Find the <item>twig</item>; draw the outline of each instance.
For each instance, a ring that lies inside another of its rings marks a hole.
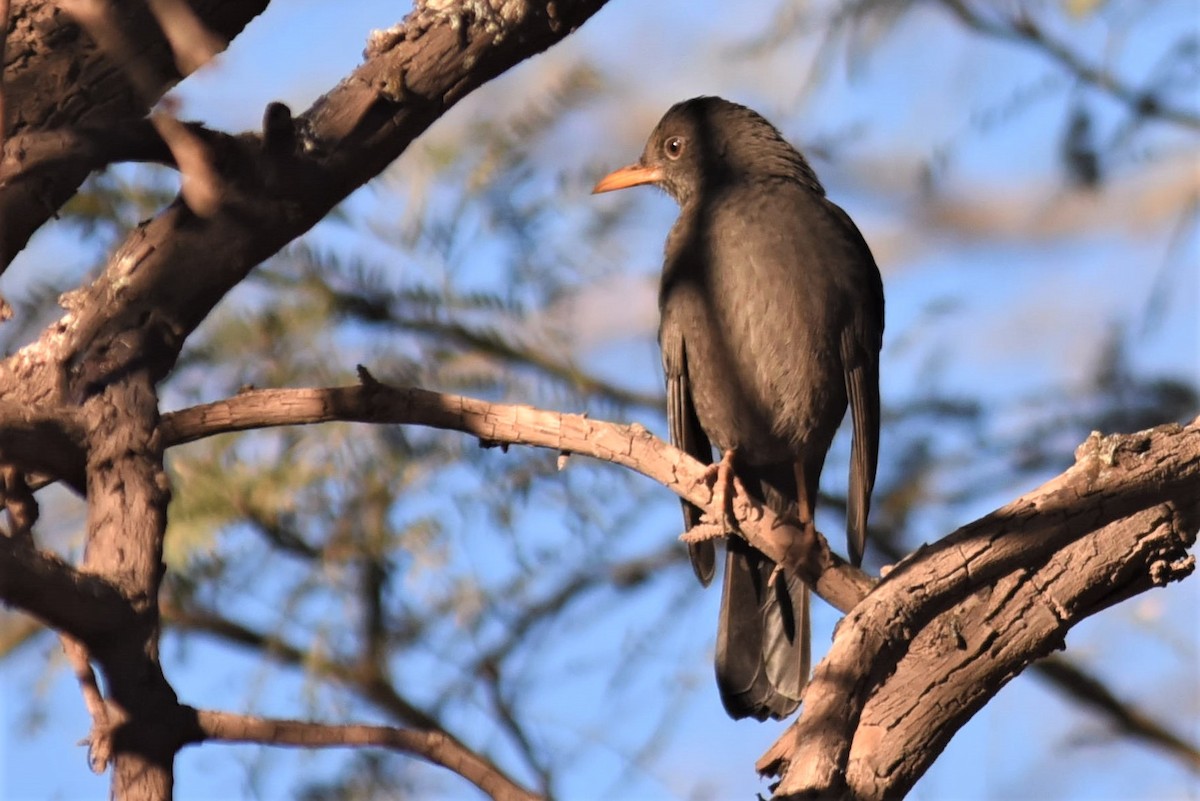
[[[1189,128],[1200,129],[1200,115],[1164,102],[1160,96],[1150,91],[1135,88],[1103,69],[1087,62],[1063,42],[1048,34],[1031,19],[1026,17],[999,21],[987,18],[964,0],[941,0],[942,4],[970,29],[995,38],[1021,43],[1038,50],[1078,79],[1103,91],[1129,107],[1136,117],[1157,117]]]

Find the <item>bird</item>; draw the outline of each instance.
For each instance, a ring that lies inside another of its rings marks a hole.
[[[659,339],[666,382],[670,443],[712,468],[722,465],[775,513],[800,523],[799,532],[815,532],[814,514],[821,472],[833,439],[849,409],[853,428],[847,507],[847,539],[850,562],[860,565],[878,459],[880,421],[879,362],[885,320],[882,278],[868,244],[847,213],[830,200],[808,161],[761,115],[747,107],[715,96],[700,96],[673,105],[652,130],[639,161],[602,177],[593,190],[594,194],[641,185],[657,185],[676,201],[680,212],[667,237],[659,291]],[[715,658],[717,684],[724,708],[732,718],[783,719],[797,710],[810,673],[809,587],[732,532],[728,532]],[[707,587],[715,575],[716,553],[713,538],[688,544],[695,576]],[[701,510],[683,501],[685,525],[689,531],[701,523]],[[720,465],[713,464],[713,445],[721,451]]]

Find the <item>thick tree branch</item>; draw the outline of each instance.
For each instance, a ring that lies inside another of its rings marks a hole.
[[[95,644],[137,624],[137,617],[128,601],[117,588],[104,578],[80,572],[56,556],[36,549],[30,539],[0,536],[0,601],[23,610],[52,628],[68,633],[83,642]]]
[[[379,747],[419,756],[430,762],[447,768],[471,782],[496,801],[536,801],[540,798],[509,780],[495,765],[466,748],[459,742],[442,731],[409,730],[385,726],[324,724],[292,720],[270,719],[214,711],[202,710],[195,714],[203,741],[247,742],[270,745],[309,747]]]
[[[0,198],[0,273],[25,245],[31,235],[73,195],[94,166],[86,160],[69,159],[57,163],[54,169],[21,170],[25,158],[15,138],[83,126],[113,127],[115,120],[137,125],[155,102],[182,77],[174,51],[156,15],[162,2],[112,4],[112,18],[134,50],[123,54],[102,49],[55,0],[11,0],[8,39],[2,62],[5,114],[0,123],[5,143],[0,150],[0,175],[4,176]],[[196,22],[212,35],[207,41],[230,41],[268,5],[268,0],[192,0],[188,4]],[[136,92],[122,62],[132,58],[142,65],[143,86]]]
[[[85,436],[83,426],[75,410],[61,407],[47,408],[0,400],[0,463],[16,464],[22,473],[43,472],[62,479],[77,492],[82,492],[85,484],[84,467]]]
[[[1191,574],[1195,562],[1184,550],[1194,543],[1200,512],[1200,418],[1186,427],[1171,425],[1132,435],[1093,436],[1078,449],[1076,465],[1044,486],[905,559],[842,623],[829,655],[817,668],[800,718],[758,763],[761,771],[783,776],[779,796],[849,792],[861,799],[901,796],[940,752],[951,735],[1009,679],[1034,660],[1061,646],[1068,629],[1079,621],[1127,597]]]
[[[1030,667],[1034,674],[1054,687],[1067,698],[1075,702],[1090,713],[1105,719],[1117,734],[1131,738],[1160,749],[1193,770],[1200,770],[1200,748],[1172,730],[1167,724],[1155,718],[1135,704],[1119,699],[1103,681],[1067,656],[1055,654],[1034,662]],[[888,537],[873,537],[871,541],[877,553],[882,551],[884,558],[898,563],[904,555]]]
[[[114,253],[106,270],[94,283],[63,299],[69,313],[54,330],[23,350],[23,361],[8,360],[15,386],[30,382],[29,370],[47,364],[66,371],[64,388],[68,398],[79,399],[136,368],[148,367],[156,380],[166,376],[186,338],[220,299],[259,263],[320,220],[339,202],[394,161],[420,133],[469,92],[519,62],[564,38],[604,5],[604,0],[563,0],[546,4],[520,0],[419,8],[395,29],[373,36],[364,64],[294,121],[295,148],[282,150],[255,136],[237,138],[211,155],[221,183],[214,213],[201,219],[181,201],[134,231]]]
[[[0,183],[15,179],[19,176],[24,180],[66,169],[83,169],[89,172],[122,162],[150,162],[175,167],[177,160],[150,118],[137,120],[43,131],[31,131],[10,137],[8,150],[0,150]],[[206,128],[197,123],[182,123],[192,135],[217,147],[231,147],[232,137]]]

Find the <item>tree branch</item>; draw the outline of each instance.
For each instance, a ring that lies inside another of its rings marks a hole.
[[[35,549],[30,539],[0,536],[0,601],[22,609],[52,628],[68,633],[85,644],[95,645],[119,632],[137,626],[137,617],[128,601],[117,588],[103,578],[78,571],[58,557]]]
[[[31,406],[25,404],[0,400],[0,462],[10,463],[18,467],[22,473],[45,472],[62,479],[76,491],[82,493],[86,482],[84,471],[85,439],[84,429],[75,410],[61,407]]]
[[[59,638],[62,649],[76,677],[86,709],[92,721],[92,726],[87,741],[89,748],[89,762],[94,773],[103,773],[112,757],[112,736],[114,729],[109,719],[108,709],[92,666],[89,652],[84,644],[68,634],[60,633]]]
[[[1066,656],[1055,654],[1034,662],[1030,667],[1033,673],[1090,713],[1105,718],[1119,734],[1161,749],[1193,770],[1200,770],[1200,749],[1170,729],[1168,725],[1156,719],[1137,705],[1119,699],[1103,681]],[[877,553],[882,552],[884,559],[898,563],[904,555],[893,541],[886,537],[872,537],[871,541]]]
[[[1135,117],[1156,117],[1192,129],[1200,129],[1200,115],[1183,108],[1164,102],[1159,95],[1148,89],[1138,89],[1122,81],[1110,72],[1088,62],[1065,43],[1048,34],[1029,17],[1023,14],[1012,19],[991,19],[977,10],[966,0],[941,0],[942,4],[968,28],[986,36],[1027,45],[1041,53],[1083,83],[1092,85],[1128,107]]]
[[[333,421],[351,421],[388,424],[416,424],[473,434],[486,445],[521,444],[588,456],[628,467],[656,481],[719,519],[704,467],[699,462],[657,438],[639,425],[621,425],[524,406],[501,404],[413,388],[393,388],[366,376],[367,382],[359,386],[318,389],[252,390],[226,400],[165,414],[161,423],[165,444],[177,445],[219,433],[276,426],[309,424]],[[871,580],[833,553],[821,535],[810,554],[788,554],[792,541],[803,541],[799,530],[741,491],[734,497],[734,513],[747,539],[774,560],[794,566],[824,600],[847,612],[870,590]]]
[[[759,762],[762,771],[786,775],[779,793],[834,792],[847,781],[866,799],[908,789],[941,750],[948,738],[1009,679],[1032,661],[1060,646],[1067,630],[1078,621],[1132,595],[1190,574],[1195,563],[1184,551],[1194,540],[1200,513],[1200,417],[1187,426],[1169,425],[1132,435],[1093,436],[1077,450],[1075,465],[1055,480],[906,559],[872,593],[865,575],[836,563],[822,537],[812,559],[790,552],[786,524],[769,518],[740,490],[733,506],[743,534],[758,548],[812,580],[819,594],[835,585],[837,606],[849,610],[830,655],[816,670],[803,716]],[[570,415],[382,385],[363,371],[364,385],[320,390],[261,390],[165,416],[162,430],[168,443],[184,442],[223,431],[334,420],[416,424],[471,433],[487,444],[523,444],[592,456],[636,470],[706,510],[712,499],[700,465],[636,426],[621,426]],[[893,750],[878,747],[883,730],[900,745]],[[897,707],[909,710],[907,719],[883,721]],[[983,642],[967,643],[962,632],[984,632]],[[916,712],[902,699],[922,698]]]
[[[380,747],[420,756],[430,762],[447,768],[471,782],[497,801],[536,801],[540,798],[514,783],[490,762],[466,748],[459,742],[441,730],[431,731],[408,730],[393,727],[365,725],[336,725],[290,720],[262,718],[200,709],[195,715],[203,741],[248,742],[268,745],[308,747]]]
[[[21,170],[25,158],[16,140],[34,132],[49,135],[53,131],[123,120],[136,126],[155,102],[182,77],[174,51],[153,8],[144,3],[121,3],[114,11],[114,20],[135,51],[123,55],[143,64],[141,91],[134,91],[120,53],[104,51],[55,0],[12,0],[8,30],[13,30],[1,68],[4,72],[5,120],[13,121],[0,152],[0,172],[4,177],[0,194],[0,273],[27,242],[30,236],[68,200],[93,168],[87,161],[70,159],[57,162],[52,169]],[[228,42],[267,7],[269,0],[193,0],[189,5],[197,21],[219,41]]]
[[[1131,435],[1093,436],[1077,450],[1075,466],[1042,487],[905,559],[841,624],[829,655],[818,667],[806,695],[803,715],[759,761],[759,771],[784,777],[776,792],[787,797],[848,791],[858,799],[902,796],[938,755],[951,735],[1010,679],[1035,659],[1061,647],[1067,631],[1082,619],[1149,588],[1182,579],[1194,570],[1194,559],[1185,552],[1194,542],[1200,514],[1200,417],[1187,426],[1169,425]]]
[[[439,753],[457,758],[461,757],[464,764],[477,762],[497,777],[497,786],[502,788],[512,786],[529,796],[528,792],[520,788],[483,756],[476,754],[442,726],[440,722],[401,696],[387,679],[371,666],[349,665],[292,644],[280,638],[264,634],[208,611],[182,608],[164,600],[162,613],[169,624],[179,629],[206,633],[231,643],[254,649],[285,664],[308,669],[319,675],[333,679],[389,715],[415,728],[407,730],[412,736],[439,745]],[[422,752],[417,752],[476,783],[475,778],[450,764]],[[348,742],[344,743],[316,743],[312,745],[352,745],[365,743]],[[309,745],[304,742],[287,742],[280,744]],[[227,736],[218,739],[233,740]]]
[[[296,133],[294,149],[274,148],[261,136],[237,137],[213,155],[222,193],[213,214],[199,218],[185,203],[174,203],[151,221],[136,228],[114,252],[100,278],[64,299],[69,312],[57,328],[23,350],[24,360],[10,365],[17,386],[31,382],[30,369],[46,362],[67,367],[65,395],[75,400],[143,365],[157,381],[169,372],[187,336],[252,268],[323,218],[335,205],[394,161],[419,134],[473,89],[568,35],[604,5],[605,0],[563,0],[546,4],[522,0],[492,0],[486,3],[419,6],[400,26],[372,37],[364,64],[292,122]]]
[[[207,610],[181,607],[167,601],[163,601],[163,615],[168,624],[182,630],[202,632],[230,643],[255,650],[284,664],[307,669],[318,675],[330,678],[359,693],[374,705],[395,719],[414,727],[427,730],[443,729],[438,721],[403,697],[377,673],[364,672],[359,666],[347,664],[301,647],[279,637],[265,634]]]
[[[1090,707],[1109,719],[1120,733],[1164,750],[1181,761],[1193,771],[1200,772],[1200,749],[1136,707],[1120,700],[1096,677],[1072,662],[1058,655],[1052,655],[1033,664],[1037,673],[1079,703]]]

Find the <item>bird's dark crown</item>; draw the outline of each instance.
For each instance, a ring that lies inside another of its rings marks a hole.
[[[649,137],[641,161],[643,165],[660,167],[664,174],[659,184],[682,205],[688,201],[701,187],[748,178],[755,179],[780,178],[799,182],[818,194],[824,195],[824,189],[810,166],[801,154],[787,142],[773,125],[756,112],[744,106],[713,96],[700,96],[676,104],[668,110]]]

